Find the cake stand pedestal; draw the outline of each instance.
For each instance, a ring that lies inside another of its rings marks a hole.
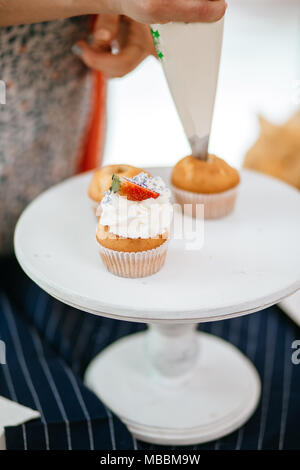
[[[255,409],[260,395],[260,382],[257,372],[248,359],[229,343],[212,335],[196,332],[195,325],[151,325],[148,332],[134,334],[118,341],[109,347],[91,363],[86,373],[86,383],[121,419],[138,439],[152,443],[170,445],[182,445],[195,444],[216,439],[233,431],[245,422]]]
[[[71,179],[42,194],[25,210],[18,223],[15,235],[15,252],[25,272],[48,293],[65,303],[94,314],[130,321],[148,323],[148,331],[126,337],[109,346],[90,363],[85,376],[86,383],[112,411],[116,413],[136,437],[147,442],[169,445],[187,445],[210,441],[234,431],[245,422],[254,411],[260,397],[260,382],[257,372],[249,360],[231,344],[211,335],[196,332],[196,323],[232,318],[250,313],[274,304],[300,288],[300,197],[297,191],[278,181],[252,172],[242,172],[242,183],[235,213],[223,219],[204,222],[204,247],[193,251],[187,248],[186,240],[171,240],[165,266],[160,272],[148,278],[136,279],[117,278],[106,271],[98,256],[94,238],[96,222],[86,195],[90,175],[86,174]],[[168,179],[169,168],[149,170]]]

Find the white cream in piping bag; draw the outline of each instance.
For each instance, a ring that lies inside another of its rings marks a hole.
[[[134,178],[142,177],[141,179],[148,188],[158,192],[160,195],[156,199],[150,198],[143,201],[131,201],[117,193],[107,192],[100,205],[100,224],[109,227],[109,231],[114,234],[122,237],[135,239],[140,238],[152,238],[165,233],[170,230],[173,212],[173,208],[170,202],[170,191],[160,177],[149,178],[143,173]]]
[[[216,23],[193,23],[189,24],[179,23],[170,23],[163,25],[152,25],[152,32],[157,51],[160,56],[166,78],[183,127],[195,156],[201,156],[203,149],[207,151],[208,140],[211,129],[215,100],[222,44],[224,20],[223,19]]]

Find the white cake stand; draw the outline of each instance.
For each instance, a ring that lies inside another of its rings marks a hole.
[[[15,235],[15,252],[24,270],[37,284],[54,297],[77,308],[97,315],[150,324],[149,331],[123,338],[109,347],[92,361],[86,373],[86,383],[110,409],[116,413],[138,439],[154,443],[170,445],[194,444],[216,439],[233,431],[243,424],[254,411],[260,397],[260,381],[255,369],[248,359],[230,344],[214,336],[196,332],[196,323],[220,320],[247,314],[272,305],[300,288],[300,197],[297,191],[274,179],[248,171],[243,173],[239,197],[235,213],[221,220],[205,222],[205,243],[200,251],[186,251],[184,240],[171,240],[165,267],[154,276],[135,280],[116,277],[107,272],[98,255],[95,239],[96,222],[86,195],[90,175],[86,174],[69,180],[51,189],[40,196],[25,210],[18,223]],[[152,173],[168,177],[169,169],[151,169]]]

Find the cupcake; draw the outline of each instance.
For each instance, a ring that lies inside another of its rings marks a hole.
[[[172,188],[176,200],[188,214],[197,217],[200,213],[197,214],[197,205],[204,204],[204,215],[205,219],[212,219],[224,217],[230,213],[234,208],[237,195],[237,190],[240,180],[238,171],[230,166],[223,160],[213,155],[209,155],[208,160],[202,160],[189,155],[178,162],[173,169],[171,177]]]
[[[128,165],[121,164],[119,165],[108,165],[98,169],[94,172],[88,190],[88,195],[92,202],[95,211],[104,196],[105,191],[107,191],[111,184],[113,174],[121,176],[131,177],[135,176],[143,171],[142,169],[138,168]]]
[[[109,189],[102,200],[98,210],[100,215],[96,236],[102,260],[108,270],[117,276],[133,278],[144,277],[154,274],[162,268],[166,257],[173,210],[170,200],[170,191],[160,177],[149,177],[146,173],[142,172],[132,178],[114,175]]]

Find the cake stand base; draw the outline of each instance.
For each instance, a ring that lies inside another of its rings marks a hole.
[[[165,351],[159,349],[160,339],[151,332],[138,333],[122,339],[111,345],[93,360],[86,372],[85,382],[116,415],[121,419],[136,438],[151,443],[165,445],[188,445],[201,443],[217,439],[232,432],[241,426],[250,416],[256,408],[260,395],[260,379],[252,363],[237,349],[229,343],[217,337],[208,334],[192,332],[184,332],[179,344],[184,344],[183,335],[188,347],[180,352],[184,364],[188,364],[192,341],[188,334],[195,335],[195,355],[190,362],[190,366],[187,371],[180,370],[180,360],[178,356],[174,365],[179,373],[172,374],[172,363],[168,364],[168,357],[162,357]],[[170,357],[174,356],[171,343],[175,339],[170,338]],[[155,355],[158,362],[163,367],[156,367]]]

